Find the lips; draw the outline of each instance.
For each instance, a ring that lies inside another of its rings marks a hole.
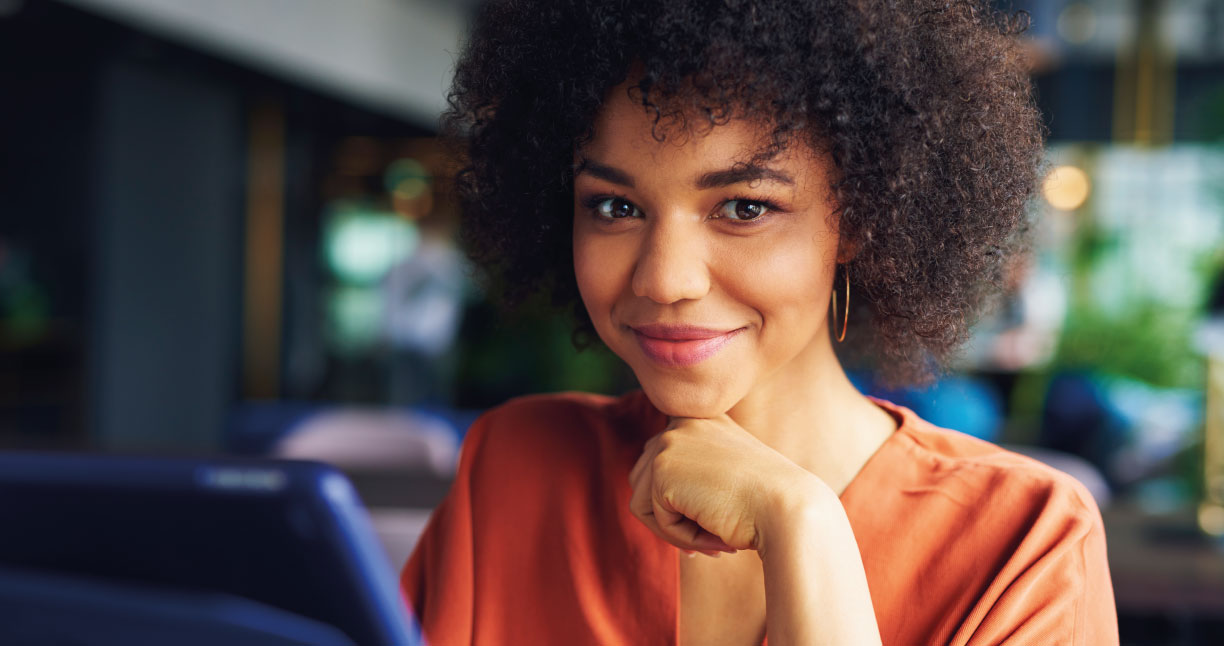
[[[728,329],[716,329],[686,325],[649,324],[631,327],[640,346],[645,354],[653,360],[664,365],[678,367],[694,365],[711,357],[716,353],[744,328]]]

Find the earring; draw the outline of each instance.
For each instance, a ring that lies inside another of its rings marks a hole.
[[[848,273],[848,267],[843,265],[842,272],[845,277],[845,299],[842,329],[837,339],[839,343],[844,340],[846,332],[848,320],[848,310],[850,291],[850,287]],[[836,288],[834,288],[832,295],[833,323],[836,323],[837,299]]]

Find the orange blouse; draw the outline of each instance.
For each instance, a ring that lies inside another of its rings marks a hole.
[[[639,390],[617,399],[587,394],[534,396],[514,400],[485,414],[469,429],[453,487],[434,513],[401,575],[402,589],[431,646],[541,644],[677,644],[680,551],[655,536],[629,512],[629,472],[648,438],[665,428],[666,419]],[[1119,639],[1102,522],[1093,499],[1075,479],[1038,462],[966,435],[934,427],[905,408],[876,400],[899,420],[899,429],[884,442],[840,496],[860,549],[884,645],[1117,645]]]

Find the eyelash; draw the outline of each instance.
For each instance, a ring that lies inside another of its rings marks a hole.
[[[750,220],[736,220],[719,216],[718,219],[725,219],[732,222],[737,226],[750,226],[758,224],[776,214],[784,213],[785,211],[772,201],[765,199],[755,199],[740,195],[725,198],[720,202],[717,211],[730,202],[739,201],[761,205],[767,210],[766,214]],[[608,200],[621,200],[631,205],[641,213],[640,208],[625,196],[617,194],[598,194],[585,199],[582,204],[593,218],[602,222],[610,222],[620,218],[608,218],[599,213],[596,208],[599,204]]]

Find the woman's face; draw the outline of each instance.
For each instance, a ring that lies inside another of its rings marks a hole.
[[[578,288],[596,330],[606,345],[631,366],[648,397],[663,412],[672,416],[709,417],[725,413],[751,393],[790,392],[813,380],[833,354],[826,324],[831,287],[837,260],[838,236],[828,195],[831,161],[802,145],[793,145],[765,164],[747,165],[769,132],[754,122],[736,121],[692,134],[672,134],[662,143],[652,137],[653,118],[642,106],[629,100],[622,86],[614,88],[595,123],[594,137],[578,154],[574,185],[574,259]]]

